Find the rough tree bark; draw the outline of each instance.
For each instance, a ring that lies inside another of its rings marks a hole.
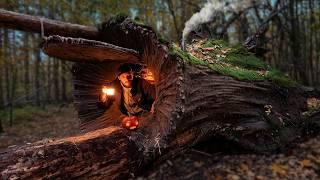
[[[43,32],[45,36],[52,34],[58,34],[62,36],[71,37],[81,37],[90,39],[94,39],[99,37],[97,28],[88,26],[76,25],[78,24],[65,23],[40,17],[32,16],[24,14],[21,14],[1,9],[0,12],[0,27],[15,29],[24,31],[33,32],[41,34],[41,21],[43,24]]]
[[[77,62],[73,68],[74,80],[74,96],[75,104],[82,122],[82,128],[89,133],[73,137],[8,149],[0,154],[0,167],[1,175],[4,179],[16,177],[23,178],[89,178],[103,179],[107,177],[112,178],[134,177],[155,160],[164,155],[176,152],[194,145],[202,141],[208,141],[214,137],[234,143],[245,149],[260,153],[276,151],[284,148],[304,135],[310,121],[302,116],[302,112],[307,110],[306,102],[307,96],[304,90],[299,86],[289,87],[282,87],[270,81],[249,82],[237,80],[231,77],[222,75],[205,66],[191,64],[180,57],[170,53],[167,43],[161,43],[153,30],[146,26],[136,24],[125,17],[117,17],[102,25],[99,34],[99,41],[68,38],[53,36],[46,39],[43,45],[43,51],[52,56]],[[155,104],[155,113],[142,118],[143,125],[135,131],[129,131],[116,126],[110,126],[115,122],[119,122],[119,111],[115,108],[107,112],[96,105],[102,84],[112,79],[112,69],[125,62],[139,63],[147,66],[154,73],[157,98]],[[0,27],[13,27],[4,25],[0,22]],[[51,32],[55,32],[53,25]],[[90,49],[83,53],[86,48]],[[58,36],[60,31],[56,31]],[[314,116],[319,117],[319,113]]]

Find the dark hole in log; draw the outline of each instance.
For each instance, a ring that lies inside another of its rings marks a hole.
[[[76,108],[77,108],[83,131],[89,131],[108,127],[109,126],[120,126],[122,118],[126,115],[121,111],[120,104],[112,103],[110,107],[106,107],[102,105],[99,99],[99,95],[101,95],[103,86],[108,86],[112,87],[118,81],[118,69],[122,63],[114,62],[86,62],[82,63],[75,63],[73,67],[74,95]],[[155,86],[152,73],[142,75],[141,70],[148,70],[148,67],[140,64],[131,64],[135,73],[135,78],[144,79],[148,79],[144,81],[148,83],[151,86]],[[153,115],[150,113],[144,113],[141,117],[139,127],[145,126],[147,120]],[[122,96],[116,92],[115,92],[117,97]]]

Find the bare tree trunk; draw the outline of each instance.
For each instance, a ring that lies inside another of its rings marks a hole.
[[[10,53],[10,64],[9,62],[10,70],[10,77],[11,75],[9,86],[9,92],[10,96],[9,100],[10,106],[10,110],[9,123],[11,127],[13,124],[13,115],[14,101],[16,89],[17,79],[17,68],[15,67],[16,59],[16,47],[15,42],[16,38],[16,34],[14,31],[12,34],[12,40],[11,45],[12,45]]]
[[[2,30],[0,30],[0,32],[2,35],[0,37],[0,108],[3,108],[4,104],[4,99],[3,82],[3,71],[5,63],[4,62],[5,55],[4,54],[5,50],[4,49],[4,42],[3,38],[4,34]]]
[[[178,41],[179,41],[181,37],[181,33],[182,33],[179,27],[177,20],[176,13],[175,14],[176,9],[174,9],[172,0],[166,0],[167,4],[169,9],[168,9],[172,17],[175,31],[176,31],[176,36]],[[180,3],[178,0],[177,3]]]
[[[40,71],[41,55],[40,49],[36,48],[34,49],[35,59],[35,66],[34,73],[35,71],[34,81],[35,85],[34,83],[35,95],[35,104],[38,106],[40,106],[40,77],[41,79]]]
[[[4,102],[3,95],[4,95],[3,88],[3,69],[1,65],[0,70],[0,108],[1,110],[4,106]],[[0,63],[2,64],[1,60]]]
[[[10,82],[9,65],[8,58],[9,54],[8,49],[7,51],[9,44],[9,34],[8,30],[5,29],[4,32],[4,57],[5,55],[4,64],[4,72],[5,82],[5,86],[6,94],[5,92],[6,102],[9,102],[10,98]]]
[[[25,47],[24,54],[24,85],[25,97],[26,101],[28,101],[30,100],[29,96],[30,90],[30,76],[29,72],[30,68],[29,50],[30,52],[29,39],[29,35],[28,33],[24,33],[23,39],[24,49]]]
[[[47,83],[46,81],[47,89],[47,102],[50,103],[51,103],[51,99],[52,95],[51,97],[52,81],[52,58],[49,57],[47,61]]]
[[[0,35],[0,109],[3,110],[4,104],[4,99],[3,82],[3,70],[4,60],[3,62],[4,56],[4,43],[2,38],[3,38],[2,29],[0,32],[2,35],[1,37]],[[4,132],[3,124],[2,120],[3,122],[3,117],[0,117],[0,135],[3,131]]]
[[[59,78],[60,74],[59,71],[60,65],[59,67],[60,62],[56,59],[54,59],[53,62],[53,84],[54,90],[53,94],[54,100],[55,103],[59,102],[60,98],[60,87]]]
[[[61,62],[61,69],[60,67],[61,73],[61,81],[60,79],[61,83],[61,98],[62,102],[67,102],[67,94],[66,90],[67,91],[66,87],[67,81],[66,83],[67,79],[66,81],[67,72],[66,67],[67,69],[66,64],[66,62],[62,61],[64,62]]]

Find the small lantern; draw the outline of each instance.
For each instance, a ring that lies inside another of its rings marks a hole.
[[[137,128],[139,123],[139,118],[135,116],[130,116],[132,117],[127,117],[123,118],[122,123],[122,125],[124,128],[132,130]]]
[[[109,96],[113,96],[115,93],[115,89],[111,88],[103,87],[102,90],[103,93]]]

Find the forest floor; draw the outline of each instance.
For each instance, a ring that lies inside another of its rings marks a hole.
[[[145,171],[144,176],[137,179],[226,179],[234,180],[241,179],[255,179],[259,180],[268,179],[320,179],[320,136],[317,136],[295,146],[286,152],[268,155],[246,154],[231,154],[220,152],[213,154],[204,153],[194,149],[179,153],[173,157],[156,163],[151,167]],[[33,112],[31,119],[26,115],[22,115],[28,120],[16,120],[11,128],[5,122],[5,133],[0,135],[0,149],[7,148],[8,146],[19,145],[30,143],[48,138],[55,138],[73,135],[79,133],[78,121],[73,106],[60,108],[58,107],[49,107],[44,110]]]
[[[232,180],[247,179],[251,180],[286,179],[293,179],[297,180],[304,179],[320,179],[320,137],[319,135],[302,143],[297,144],[285,152],[267,155],[249,154],[228,154],[221,152],[213,154],[209,154],[195,150],[188,150],[173,157],[158,163],[148,170],[145,176],[137,179],[213,179],[220,180],[225,179]]]
[[[11,127],[8,125],[9,123],[4,123],[4,133],[0,134],[0,149],[5,148],[9,146],[20,145],[37,141],[42,140],[46,138],[56,138],[68,136],[73,135],[79,133],[79,125],[74,108],[70,105],[71,106],[59,107],[53,106],[49,106],[44,109],[37,108],[31,107],[26,107],[22,109],[16,110],[16,113],[14,113],[15,118]]]

